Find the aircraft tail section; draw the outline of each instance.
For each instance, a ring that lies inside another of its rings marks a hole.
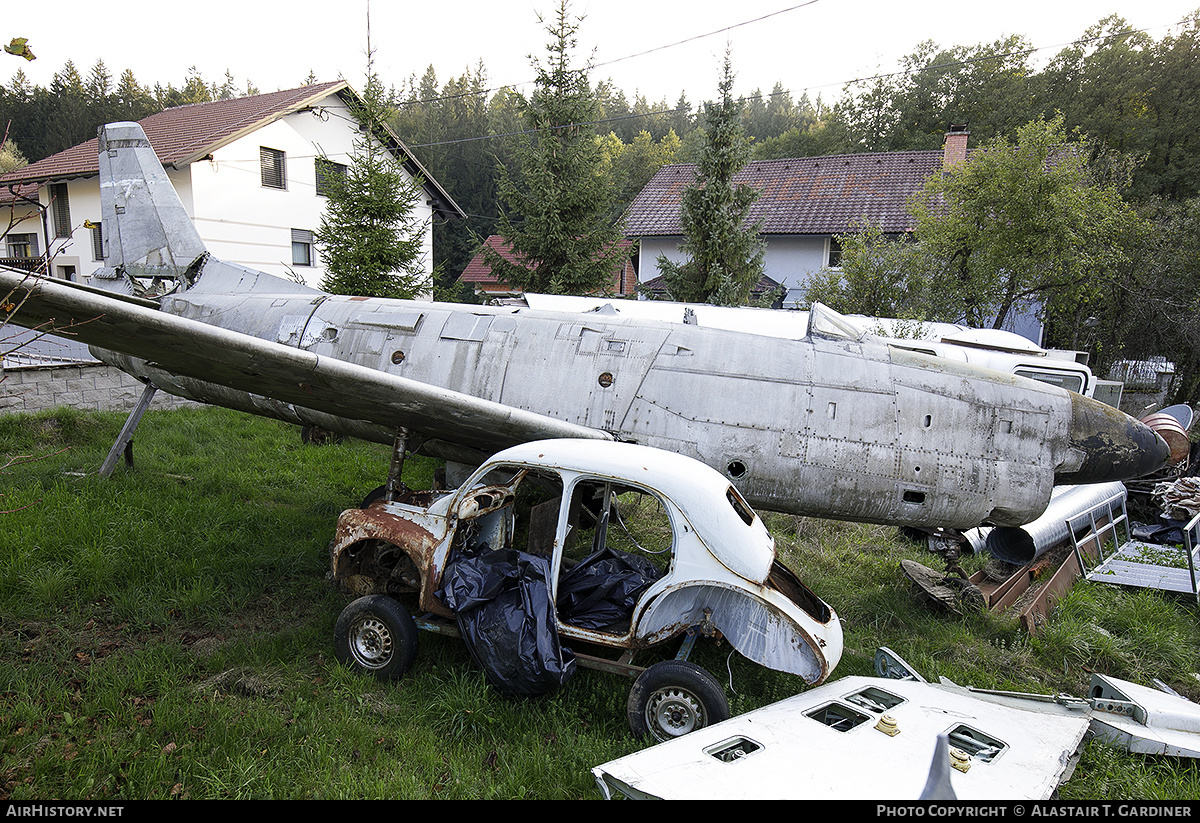
[[[212,258],[142,128],[134,122],[107,123],[99,130],[98,147],[102,219],[106,265],[92,275],[105,291],[132,294],[195,291],[203,274],[204,289],[217,292],[317,293],[303,284]]]
[[[101,278],[121,279],[123,275],[134,277],[167,277],[179,280],[207,250],[140,125],[129,121],[104,125],[99,132],[99,162],[102,220],[104,232],[106,269],[96,273]]]

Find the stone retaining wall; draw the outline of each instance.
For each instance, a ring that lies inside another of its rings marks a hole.
[[[0,413],[30,413],[61,406],[66,406],[83,410],[130,411],[143,392],[144,384],[112,366],[96,363],[33,367],[11,367],[4,370],[0,386]],[[163,409],[202,405],[158,391],[150,408]]]

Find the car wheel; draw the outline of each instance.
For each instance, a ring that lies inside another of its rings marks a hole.
[[[374,489],[367,495],[363,499],[359,507],[361,509],[367,509],[374,503],[386,497],[387,489],[387,485],[380,485]]]
[[[634,734],[640,737],[650,736],[657,741],[669,740],[729,718],[730,712],[728,702],[721,684],[705,670],[687,661],[669,660],[653,664],[637,678],[630,693],[627,710],[629,724]]]
[[[386,680],[398,678],[409,668],[415,658],[417,646],[417,627],[412,617],[402,605],[388,595],[374,594],[356,599],[343,610],[336,623],[334,634],[334,650],[338,660],[356,670]]]

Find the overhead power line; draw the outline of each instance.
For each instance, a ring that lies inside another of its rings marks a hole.
[[[709,32],[692,36],[679,41],[599,63],[588,67],[594,69],[609,66],[629,60],[724,33],[813,5],[820,0],[809,0],[806,2],[763,15],[759,17],[737,23]],[[445,101],[482,94],[491,94],[506,88],[516,88],[531,84],[534,80],[528,80],[514,84],[505,84],[485,89],[407,101],[400,104],[406,106]]]
[[[1147,33],[1149,29],[1126,29],[1118,33],[1106,33],[1090,38],[1082,38],[1066,43],[1025,48],[1007,52],[926,65],[913,70],[904,70],[867,76],[800,89],[798,93],[803,95],[811,91],[834,87],[846,88],[858,84],[906,76],[914,76],[919,73],[957,68],[969,65],[1029,55],[1051,49],[1060,49],[1074,45],[1085,45],[1102,40],[1127,37],[1139,33]],[[600,119],[593,121],[561,125],[552,128],[557,129],[576,128],[582,126],[595,126],[639,118],[674,115],[689,112],[680,108],[670,108]],[[548,129],[532,129],[519,131],[460,138],[450,140],[409,144],[411,148],[429,148],[532,134]],[[745,103],[757,97],[764,98],[795,94],[798,90],[786,89],[763,94],[759,93],[738,98],[738,102]],[[709,35],[699,36],[619,59],[624,60],[661,50]],[[467,96],[465,94],[414,102],[433,102]],[[778,14],[811,5],[816,0],[774,14]],[[713,33],[718,33],[750,23],[757,20],[731,26]]]

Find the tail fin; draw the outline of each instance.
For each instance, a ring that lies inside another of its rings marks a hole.
[[[119,277],[123,274],[136,277],[159,276],[179,279],[207,250],[140,125],[130,122],[106,124],[99,131],[99,161],[102,220],[104,231],[106,272],[96,272],[100,276]]]

